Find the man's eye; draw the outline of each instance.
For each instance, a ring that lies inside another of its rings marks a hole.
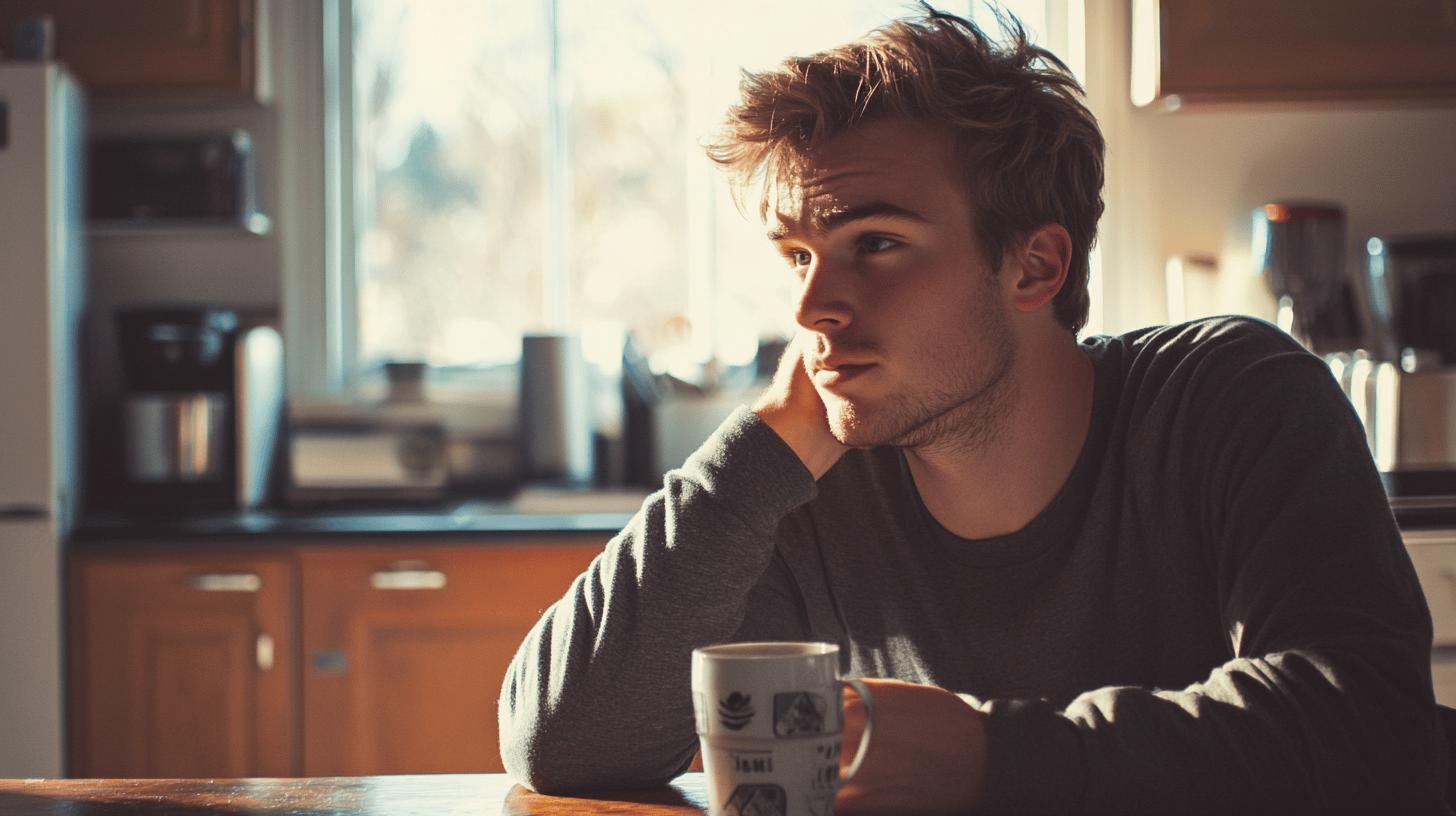
[[[885,251],[893,248],[899,245],[899,242],[893,239],[882,236],[875,236],[871,235],[860,238],[860,245],[862,250],[871,254]]]
[[[798,249],[792,249],[784,252],[783,254],[790,264],[795,267],[809,265],[811,258],[809,251]]]

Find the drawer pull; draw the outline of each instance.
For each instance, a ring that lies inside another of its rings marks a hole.
[[[187,579],[187,585],[194,590],[206,592],[259,592],[263,583],[258,575],[250,573],[214,573],[191,576]]]
[[[374,572],[371,576],[370,583],[375,590],[440,590],[446,586],[447,580],[445,573],[430,569],[391,569]]]
[[[267,634],[259,634],[256,643],[255,652],[256,662],[259,670],[264,671],[272,670],[274,663],[274,642],[271,636]]]

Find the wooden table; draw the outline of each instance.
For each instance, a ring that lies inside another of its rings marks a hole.
[[[635,814],[645,816],[697,816],[707,811],[703,774],[688,772],[666,787],[646,790],[610,792],[583,798],[541,796],[517,785],[505,774],[353,777],[296,779],[188,780],[0,780],[0,813],[4,816],[242,816],[269,814],[296,816],[453,816],[457,814],[584,816],[588,814]]]

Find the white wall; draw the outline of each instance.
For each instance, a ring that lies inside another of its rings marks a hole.
[[[1104,88],[1095,107],[1109,141],[1108,211],[1102,227],[1107,285],[1103,329],[1113,333],[1167,320],[1163,265],[1170,253],[1203,253],[1219,256],[1219,299],[1204,308],[1205,312],[1243,311],[1273,318],[1273,303],[1253,269],[1250,248],[1251,211],[1261,204],[1278,199],[1309,198],[1336,201],[1345,207],[1349,240],[1347,261],[1362,269],[1365,239],[1374,234],[1456,228],[1456,101],[1418,104],[1349,103],[1229,105],[1168,111],[1132,108],[1127,90],[1130,67],[1128,3],[1117,0],[1088,0],[1088,34],[1107,44],[1099,55],[1096,39],[1089,42],[1089,58],[1102,60]]]

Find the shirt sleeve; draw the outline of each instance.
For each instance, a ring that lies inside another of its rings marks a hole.
[[[1431,622],[1422,592],[1399,535],[1357,418],[1320,359],[1292,347],[1252,361],[1201,397],[1210,408],[1203,436],[1192,443],[1198,464],[1189,501],[1204,536],[1200,543],[1219,602],[1232,657],[1202,681],[1184,689],[1104,688],[1081,694],[1061,711],[1045,701],[988,700],[988,810],[992,812],[1117,812],[1121,813],[1274,812],[1444,813],[1445,743],[1435,711],[1430,674]]]
[[[781,580],[765,580],[773,559],[775,533],[783,516],[814,497],[815,482],[790,448],[751,411],[739,408],[680,469],[668,472],[662,485],[557,602],[547,609],[519,647],[504,679],[499,702],[501,755],[507,772],[534,790],[553,794],[592,788],[662,784],[688,767],[696,747],[690,690],[690,652],[700,646],[737,639],[739,632],[766,639],[779,626],[792,633],[798,615]]]

